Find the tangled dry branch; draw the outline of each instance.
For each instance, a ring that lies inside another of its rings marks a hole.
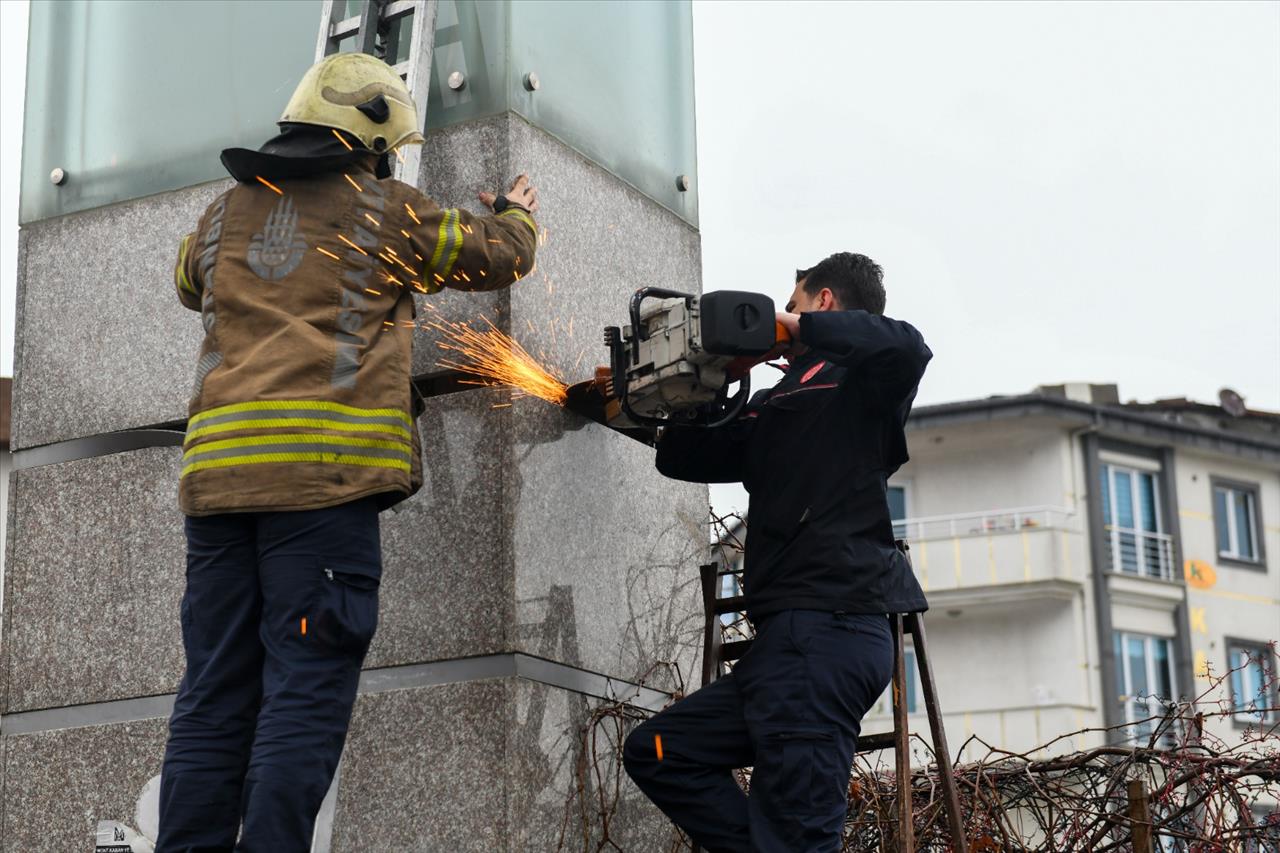
[[[1212,700],[1233,673],[1208,676],[1205,689],[1191,700],[1165,703],[1159,715],[1110,728],[1087,728],[1065,733],[1025,753],[1012,752],[972,736],[960,746],[955,770],[969,850],[977,852],[1062,853],[1154,850],[1172,853],[1280,853],[1280,708],[1259,709],[1261,722],[1235,732],[1230,740],[1210,734],[1209,721],[1239,716],[1222,700]],[[620,801],[630,784],[622,771],[621,750],[625,735],[649,714],[624,703],[608,703],[595,708],[581,728],[577,783],[565,806],[566,829],[576,815],[586,851],[625,850],[613,831]],[[898,850],[896,834],[899,784],[890,753],[858,755],[851,770],[843,848],[847,853]],[[909,781],[916,850],[937,853],[953,850],[931,744],[913,733],[913,768]],[[719,543],[741,548],[732,518],[713,518]],[[750,622],[741,617],[721,623],[727,641],[751,636]],[[667,851],[695,849],[685,836],[673,832]],[[738,782],[749,792],[750,770],[739,771]],[[1273,672],[1265,695],[1276,695]],[[1150,838],[1150,846],[1134,844],[1142,835]],[[1079,743],[1099,744],[1087,749],[1069,749]],[[1140,793],[1140,811],[1135,812],[1135,791]]]

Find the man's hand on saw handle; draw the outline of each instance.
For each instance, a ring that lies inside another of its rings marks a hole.
[[[538,212],[538,190],[530,184],[528,175],[521,174],[515,181],[510,190],[502,198],[505,202],[497,206],[499,210],[510,204],[517,204],[532,213]],[[495,193],[481,192],[478,195],[480,201],[492,210],[495,210],[495,204],[499,198]]]
[[[745,356],[736,359],[727,366],[726,371],[731,380],[736,381],[749,372],[752,367],[783,356],[798,355],[804,346],[798,342],[799,326],[799,315],[783,312],[776,312],[776,345],[764,355],[751,357]]]

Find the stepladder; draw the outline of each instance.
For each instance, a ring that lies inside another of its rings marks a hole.
[[[939,786],[945,811],[951,853],[968,853],[959,796],[949,751],[921,613],[888,614],[893,645],[891,689],[893,727],[891,731],[859,735],[856,750],[859,754],[893,748],[896,786],[896,820],[890,836],[893,840],[891,849],[900,853],[915,853],[916,845],[913,811],[913,794],[908,707],[909,690],[907,640],[910,641],[931,736]],[[701,682],[703,686],[725,674],[726,668],[746,655],[754,641],[740,628],[748,599],[736,589],[725,595],[726,580],[737,575],[737,570],[722,568],[719,563],[710,563],[700,568],[705,620]],[[724,619],[731,615],[740,617],[732,620],[734,638],[725,641]],[[905,555],[909,548],[904,541],[898,541],[897,546]]]

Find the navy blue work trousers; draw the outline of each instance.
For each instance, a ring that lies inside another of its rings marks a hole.
[[[187,667],[177,694],[162,771],[158,853],[208,853],[226,851],[293,853],[310,849],[315,818],[335,772],[347,732],[363,659],[376,628],[381,561],[377,505],[371,498],[310,511],[225,514],[187,518],[187,585],[180,612]]]
[[[862,716],[890,683],[892,664],[892,641],[887,617],[790,609],[758,621],[756,640],[730,674],[700,689],[634,729],[624,745],[626,771],[646,795],[696,842],[712,853],[833,853],[840,850],[849,778]],[[732,769],[752,766],[749,797],[734,781]]]

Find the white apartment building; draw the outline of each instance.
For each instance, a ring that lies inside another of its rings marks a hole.
[[[1267,644],[1280,639],[1280,416],[1247,410],[1235,395],[1224,391],[1222,407],[1169,399],[1152,404],[1121,404],[1115,385],[1044,385],[1031,394],[917,407],[908,425],[911,459],[890,481],[891,508],[931,607],[924,621],[951,749],[975,735],[994,747],[1024,752],[1070,731],[1123,724],[1161,713],[1161,699],[1200,696],[1230,668],[1240,668],[1205,697],[1207,711],[1224,702],[1238,713],[1208,721],[1207,733],[1234,740],[1249,725],[1267,721],[1254,707],[1275,707],[1275,653]],[[908,698],[912,729],[925,735],[928,727],[918,683],[913,672]],[[866,733],[891,729],[887,695],[863,722]],[[1058,742],[1051,751],[1065,752],[1098,744],[1104,738],[1096,734]],[[986,748],[975,744],[961,757],[977,758]],[[1149,735],[1149,727],[1133,727],[1130,736]]]

